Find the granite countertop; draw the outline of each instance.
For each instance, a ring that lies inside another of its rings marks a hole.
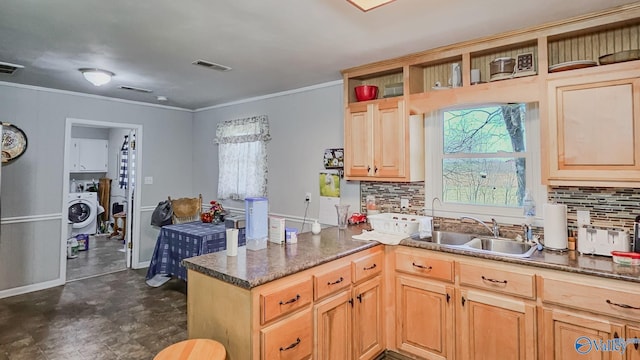
[[[187,268],[221,280],[245,289],[249,289],[269,282],[360,251],[378,245],[378,242],[353,240],[350,236],[360,234],[363,229],[368,229],[367,224],[349,226],[346,230],[339,230],[335,227],[326,228],[318,235],[312,235],[311,232],[299,234],[297,244],[280,245],[269,243],[266,249],[255,251],[247,251],[245,246],[239,248],[237,257],[227,257],[225,251],[217,252],[186,259],[182,263]],[[558,252],[545,250],[536,252],[529,258],[513,258],[504,256],[480,253],[468,250],[452,248],[429,242],[407,238],[400,242],[400,246],[420,248],[473,257],[556,270],[640,283],[640,266],[627,266],[614,263],[610,257],[586,255],[581,255],[574,251]]]
[[[340,230],[336,227],[324,228],[319,235],[314,235],[309,232],[298,234],[298,242],[294,244],[280,245],[268,242],[266,249],[254,251],[248,250],[243,246],[238,248],[238,255],[234,257],[226,257],[226,251],[222,251],[185,259],[181,263],[187,268],[221,280],[246,289],[250,289],[269,282],[349,255],[378,245],[378,242],[356,240],[352,239],[352,235],[357,235],[367,228],[365,224],[349,226],[346,230]]]

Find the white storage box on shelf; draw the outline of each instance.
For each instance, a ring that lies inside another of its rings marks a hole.
[[[421,220],[426,218],[425,216],[421,216],[395,213],[382,213],[378,214],[367,216],[372,228],[378,232],[392,234],[405,234],[409,236],[418,232],[419,230],[419,225]]]

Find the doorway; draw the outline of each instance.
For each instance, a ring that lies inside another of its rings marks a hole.
[[[65,138],[63,186],[63,198],[61,242],[62,246],[60,268],[61,278],[67,282],[124,270],[138,265],[139,225],[132,219],[139,219],[140,207],[140,191],[136,191],[136,187],[141,184],[140,171],[142,126],[137,124],[127,124],[67,118],[65,129]]]

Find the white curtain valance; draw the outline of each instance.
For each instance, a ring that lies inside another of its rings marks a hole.
[[[215,143],[220,144],[251,142],[260,141],[265,142],[270,140],[268,117],[264,115],[246,118],[226,121],[217,125]]]

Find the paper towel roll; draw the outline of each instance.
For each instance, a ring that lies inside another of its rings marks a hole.
[[[238,229],[232,228],[228,229],[226,229],[226,250],[227,256],[237,256],[238,248]]]
[[[544,246],[553,250],[562,250],[567,249],[568,242],[567,241],[567,207],[563,204],[552,204],[546,203],[544,206]]]

